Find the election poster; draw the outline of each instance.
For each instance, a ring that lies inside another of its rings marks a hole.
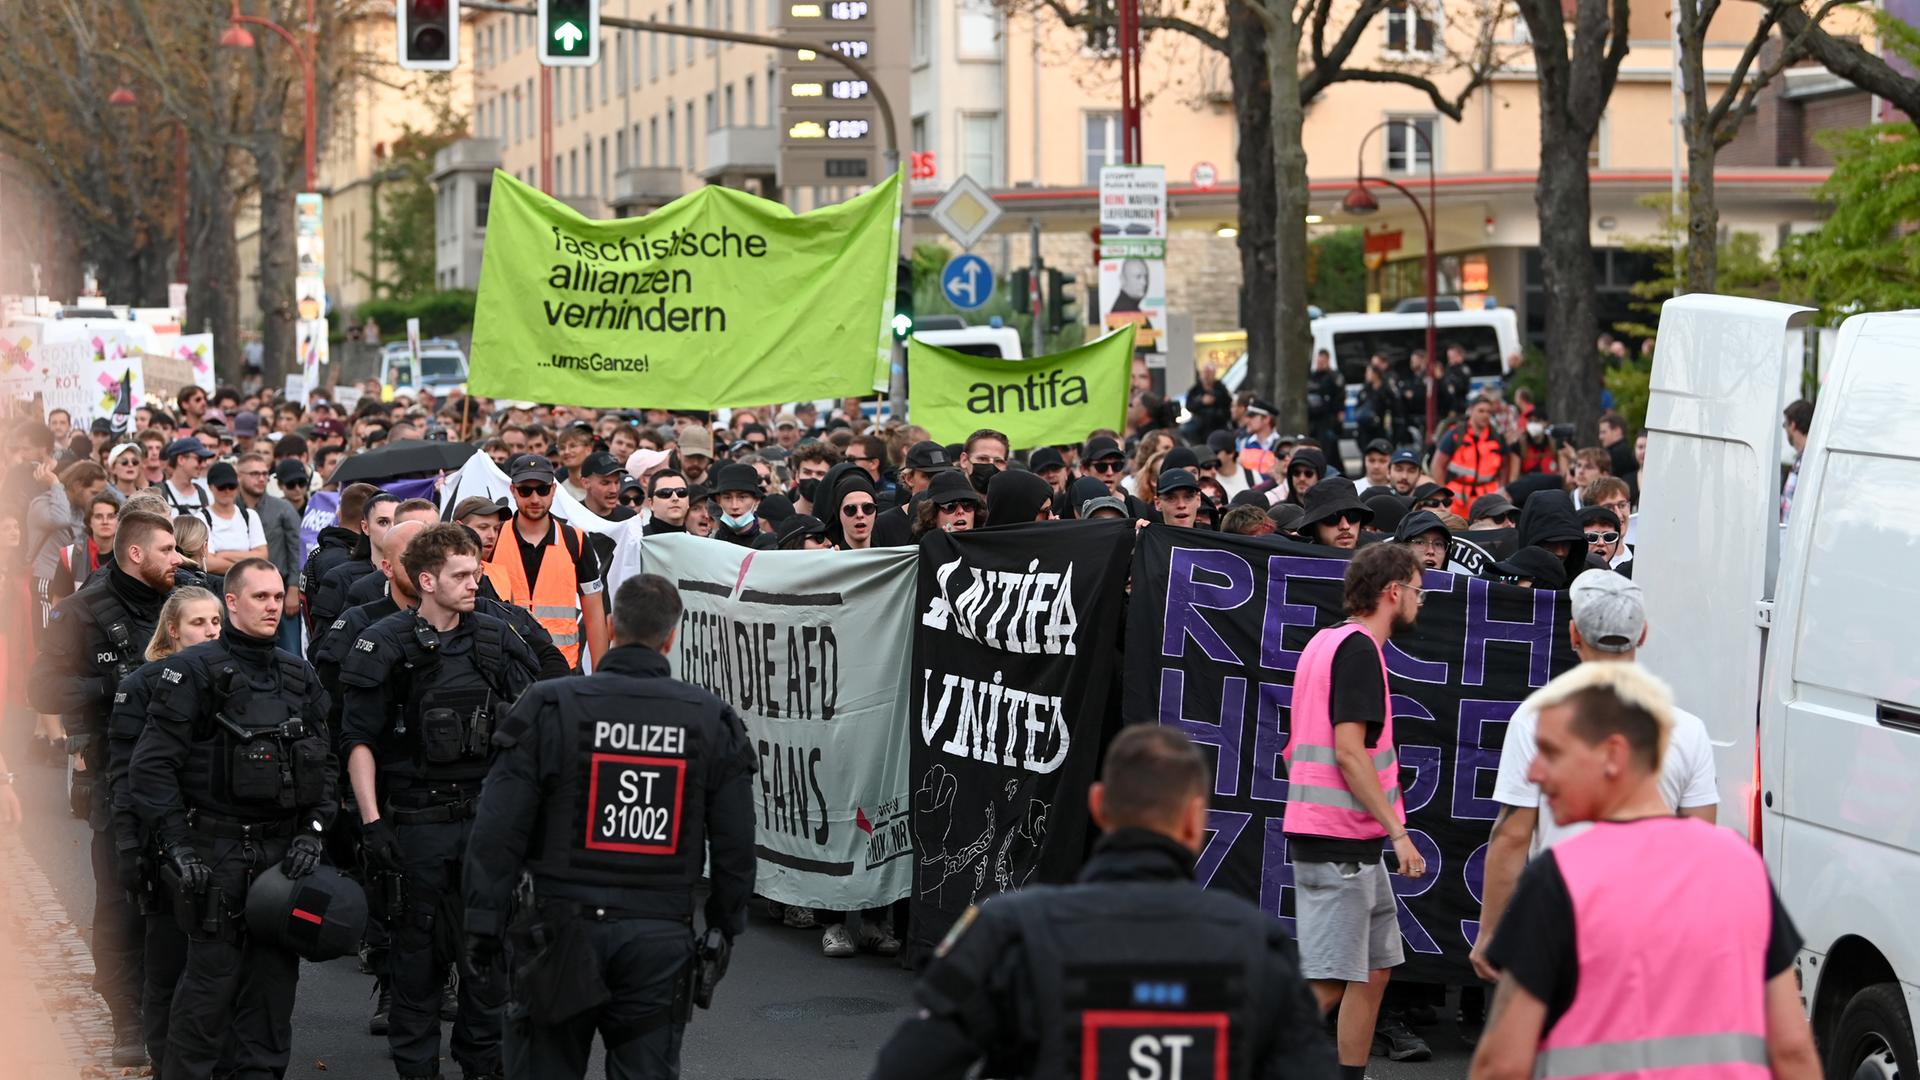
[[[917,949],[938,941],[970,904],[1032,883],[1068,881],[1084,861],[1089,837],[1084,803],[1106,738],[1118,727],[1111,703],[1117,691],[1119,628],[1133,538],[1131,523],[1110,520],[1026,525],[960,533],[931,532],[921,540],[911,674],[913,889],[912,929]]]
[[[684,609],[669,657],[676,677],[712,691],[739,712],[755,755],[757,893],[780,902],[841,912],[883,906],[907,896],[913,879],[908,794],[907,652],[911,638],[916,552],[898,548],[851,551],[759,551],[682,534],[649,539],[647,568],[677,586]]]
[[[909,380],[912,387],[911,420],[940,442],[963,442],[975,431],[987,427],[1006,433],[1014,449],[1080,442],[1091,429],[1124,427],[1129,395],[1134,334],[1132,326],[1066,352],[1024,360],[973,356],[910,338],[908,349]]]
[[[719,185],[705,186],[642,218],[592,220],[503,172],[494,172],[472,348],[471,392],[485,396],[591,405],[704,410],[780,401],[870,394],[890,361],[901,180],[896,175],[847,201],[798,215],[785,206]]]
[[[1292,928],[1293,878],[1283,827],[1288,782],[1281,754],[1288,743],[1294,672],[1301,652],[1316,631],[1344,619],[1342,578],[1348,562],[1324,549],[1281,540],[1151,526],[1142,532],[1135,556],[1122,713],[1127,723],[1153,722],[1180,729],[1199,744],[1214,766],[1208,840],[1197,861],[1198,881],[1246,896]],[[1524,589],[1444,571],[1427,571],[1417,625],[1393,636],[1385,651],[1409,834],[1429,866],[1423,878],[1392,877],[1407,960],[1395,978],[1457,984],[1473,979],[1466,959],[1475,939],[1487,837],[1499,809],[1491,796],[1507,722],[1520,701],[1576,662],[1565,631],[1570,609],[1565,593]]]
[[[1110,330],[1127,325],[1136,326],[1139,347],[1158,352],[1166,351],[1166,248],[1168,233],[1168,200],[1164,165],[1107,165],[1100,170],[1099,209],[1099,302],[1100,324]]]

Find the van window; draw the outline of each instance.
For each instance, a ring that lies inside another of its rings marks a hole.
[[[1914,572],[1916,546],[1920,546],[1920,504],[1908,498],[1868,496],[1920,490],[1920,461],[1835,451],[1827,457],[1817,507],[1795,499],[1791,515],[1816,514],[1802,587],[1800,635],[1793,668],[1795,681],[1909,706],[1920,706],[1920,687],[1914,682],[1912,640],[1901,624],[1920,604],[1920,576]]]
[[[1333,334],[1333,347],[1336,360],[1345,380],[1350,383],[1363,379],[1365,367],[1371,355],[1377,352],[1385,356],[1395,371],[1405,373],[1411,352],[1425,347],[1426,333],[1424,325],[1410,328],[1342,331]],[[1436,331],[1436,344],[1442,359],[1451,345],[1458,344],[1466,350],[1468,371],[1474,378],[1499,377],[1503,372],[1498,335],[1493,326],[1439,327]]]
[[[998,343],[990,341],[978,342],[944,344],[940,346],[951,351],[972,356],[997,359],[1006,359],[1005,354]]]
[[[464,375],[462,361],[459,354],[447,353],[423,353],[420,359],[423,379],[448,378],[458,378]]]

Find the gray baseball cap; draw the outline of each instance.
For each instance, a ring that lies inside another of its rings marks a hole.
[[[1641,586],[1615,571],[1594,569],[1581,573],[1570,588],[1573,621],[1581,636],[1589,646],[1600,651],[1620,653],[1631,652],[1638,647],[1646,625]]]

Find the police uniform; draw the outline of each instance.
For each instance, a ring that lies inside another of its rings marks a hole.
[[[399,845],[400,866],[383,868],[399,872],[401,908],[386,912],[390,937],[388,977],[393,996],[387,1037],[401,1077],[436,1076],[440,1044],[440,992],[448,966],[457,958],[461,931],[459,870],[481,784],[492,757],[491,739],[499,718],[535,677],[539,661],[505,622],[486,614],[466,613],[452,630],[440,632],[413,612],[396,612],[364,628],[341,657],[339,677],[343,688],[342,753],[366,745],[376,758],[382,817]],[[493,970],[459,980],[459,1007],[449,1050],[469,1078],[500,1073],[500,1025],[506,990],[503,971]]]
[[[315,628],[328,628],[350,605],[347,599],[347,593],[351,586],[367,575],[379,573],[371,558],[370,546],[366,545],[363,537],[363,546],[355,549],[353,557],[336,565],[321,578],[308,598]],[[315,655],[310,645],[308,657]]]
[[[1074,886],[1035,887],[993,899],[962,914],[915,990],[922,1014],[902,1026],[880,1052],[874,1079],[963,1077],[981,1059],[985,1075],[1036,1078],[1235,1080],[1260,1077],[1329,1078],[1337,1075],[1335,1055],[1317,1007],[1295,964],[1293,943],[1278,922],[1239,898],[1193,882],[1193,853],[1167,836],[1141,829],[1119,829],[1103,837]]]
[[[163,1062],[173,991],[186,962],[187,938],[174,918],[170,896],[160,886],[156,868],[164,854],[134,811],[128,773],[137,742],[146,726],[152,686],[162,667],[159,661],[144,665],[122,680],[116,693],[108,725],[106,777],[110,791],[112,833],[119,866],[121,887],[130,893],[144,922],[143,983],[139,999],[143,1041],[152,1062]]]
[[[172,898],[189,939],[186,964],[174,994],[163,1077],[197,1080],[211,1076],[225,1049],[236,1076],[282,1075],[287,1067],[299,957],[281,945],[253,941],[242,916],[249,885],[267,869],[279,863],[294,877],[310,869],[335,808],[336,767],[325,724],[328,698],[306,661],[228,626],[222,638],[190,648],[164,661],[152,682],[147,725],[136,744],[128,777],[134,809],[167,854],[167,872],[183,880],[203,865],[209,877],[205,890],[178,890]]]
[[[86,767],[74,780],[89,787],[88,818],[92,831],[91,854],[96,890],[92,947],[95,965],[94,988],[106,1001],[116,1026],[116,1044],[131,1046],[138,1036],[143,977],[144,918],[121,885],[120,863],[139,861],[138,846],[122,851],[110,826],[114,807],[108,782],[94,782],[107,774],[108,720],[119,683],[141,665],[165,596],[117,567],[59,603],[43,637],[41,664],[30,682],[31,705],[42,713],[67,714],[72,725],[68,750],[80,756]]]
[[[302,607],[309,633],[325,629],[330,623],[316,621],[311,602],[328,572],[359,555],[370,551],[369,541],[362,533],[335,525],[322,528],[318,534],[316,548],[308,555],[299,583],[300,590],[308,602]]]
[[[691,895],[706,862],[712,886],[705,907],[706,925],[730,939],[744,931],[755,866],[751,779],[755,764],[743,724],[731,707],[706,691],[673,679],[665,656],[637,645],[612,648],[592,675],[537,683],[524,694],[493,739],[500,752],[485,784],[466,864],[466,926],[475,950],[504,940],[513,973],[505,1040],[507,1076],[545,1079],[583,1075],[595,1031],[606,1045],[609,1077],[676,1077],[686,1011],[681,993],[695,952]],[[509,922],[510,898],[523,870],[531,872],[533,901]]]

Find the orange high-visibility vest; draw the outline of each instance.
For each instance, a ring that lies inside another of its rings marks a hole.
[[[1477,497],[1499,490],[1504,484],[1506,448],[1491,429],[1476,433],[1470,425],[1460,431],[1456,438],[1456,447],[1449,460],[1448,476],[1440,479],[1455,495],[1452,512],[1464,518],[1469,514],[1471,502]]]
[[[544,547],[536,586],[530,587],[520,553],[516,516],[503,527],[493,558],[484,568],[501,600],[527,609],[549,633],[570,666],[578,667],[581,639],[581,613],[578,582],[571,552],[579,550],[576,529],[553,520],[549,541]]]

